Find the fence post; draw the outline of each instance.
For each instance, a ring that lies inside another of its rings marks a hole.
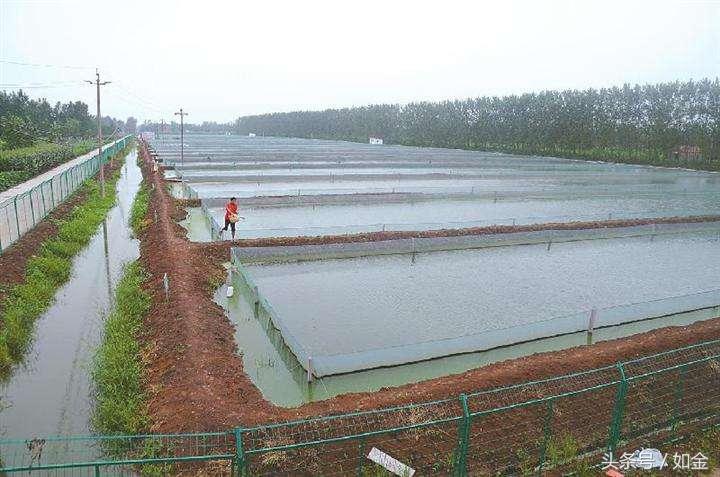
[[[356,477],[363,477],[364,470],[365,454],[365,438],[364,436],[360,438],[358,445],[358,466],[356,470]]]
[[[616,364],[621,379],[618,385],[609,435],[608,449],[610,453],[614,454],[621,436],[621,429],[625,407],[628,384],[623,363],[621,362]]]
[[[235,459],[237,471],[236,475],[241,476],[246,476],[246,465],[244,452],[242,440],[242,428],[234,428],[235,442]]]
[[[45,200],[44,187],[45,183],[44,183],[40,185],[41,199],[43,208],[42,213],[42,217],[45,217],[47,213],[46,198]]]
[[[30,202],[31,213],[32,217],[33,225],[34,227],[36,224],[35,214],[34,207],[32,193],[33,189],[31,189],[28,194],[28,195]]]
[[[675,389],[675,400],[671,424],[671,427],[674,437],[677,438],[677,433],[679,425],[679,421],[681,413],[684,390],[684,383],[686,371],[685,366],[681,366],[679,370],[678,380]]]
[[[538,475],[542,475],[542,470],[546,460],[547,450],[550,441],[551,431],[551,424],[553,415],[554,399],[549,399],[546,403],[546,411],[543,423],[543,439],[542,446],[540,450],[538,470]]]
[[[20,237],[20,233],[19,218],[17,204],[17,195],[13,198],[14,203],[15,219],[16,223],[17,235],[18,240]]]
[[[462,421],[460,423],[458,445],[456,452],[454,475],[458,477],[462,477],[467,475],[467,454],[469,446],[469,436],[471,424],[471,417],[467,400],[467,396],[463,393],[459,397],[462,409],[463,415]]]

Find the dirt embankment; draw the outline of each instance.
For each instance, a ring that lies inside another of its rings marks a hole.
[[[143,172],[147,180],[154,185],[149,213],[152,218],[156,209],[158,221],[149,228],[142,240],[141,257],[152,276],[146,287],[152,293],[154,304],[148,319],[147,385],[153,432],[225,430],[234,426],[369,409],[456,396],[461,393],[585,370],[706,340],[720,338],[720,318],[688,326],[667,328],[590,346],[540,354],[501,362],[463,373],[371,393],[350,394],[290,409],[279,408],[266,401],[244,372],[241,359],[236,352],[233,326],[220,307],[213,302],[211,284],[223,278],[221,263],[229,259],[228,249],[231,243],[197,244],[186,241],[184,230],[174,221],[185,215],[165,188],[160,174],[153,174],[148,166],[149,156],[146,152]],[[162,280],[164,272],[170,277],[170,298],[165,302]],[[279,245],[285,242],[236,241],[234,245]],[[303,243],[325,243],[329,239],[306,238]],[[626,225],[637,224],[637,221],[612,221]]]
[[[415,238],[451,237],[458,236],[483,235],[526,232],[553,230],[578,230],[604,228],[615,228],[657,224],[720,222],[720,215],[706,216],[676,217],[583,222],[548,223],[527,225],[474,227],[472,228],[417,231],[397,231],[375,232],[341,235],[285,237],[273,237],[254,239],[237,239],[233,241],[222,241],[212,243],[206,246],[213,250],[219,249],[223,254],[232,247],[263,247],[276,246],[319,245],[339,243],[371,242]]]

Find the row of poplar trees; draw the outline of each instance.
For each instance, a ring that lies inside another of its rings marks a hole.
[[[236,133],[367,142],[370,136],[381,137],[385,143],[507,152],[666,165],[681,165],[716,170],[720,169],[720,80],[706,80],[579,90],[551,91],[499,97],[482,97],[450,101],[376,105],[319,111],[301,111],[240,117],[235,122]]]
[[[80,101],[50,104],[46,99],[33,99],[21,90],[14,92],[0,91],[0,150],[31,146],[39,142],[63,142],[95,137],[96,133],[96,118],[89,113],[88,105]],[[104,117],[102,123],[103,133],[107,135],[113,132],[116,128],[123,128],[123,122],[109,117]]]

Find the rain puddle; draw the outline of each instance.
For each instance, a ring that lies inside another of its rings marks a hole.
[[[136,163],[137,156],[134,151],[127,155],[117,187],[118,195],[117,204],[110,210],[105,221],[83,251],[75,257],[70,281],[57,291],[55,303],[35,322],[34,340],[24,362],[14,372],[8,380],[0,385],[0,435],[4,438],[23,438],[32,435],[50,435],[87,434],[91,432],[90,419],[93,406],[90,367],[93,354],[102,336],[104,319],[110,309],[113,290],[120,278],[124,264],[139,257],[138,241],[132,238],[128,225],[131,206],[142,179],[141,172]]]

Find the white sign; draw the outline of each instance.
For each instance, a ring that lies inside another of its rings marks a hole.
[[[401,477],[413,477],[415,470],[385,453],[374,447],[373,447],[367,457],[370,460],[380,465],[389,471]]]

